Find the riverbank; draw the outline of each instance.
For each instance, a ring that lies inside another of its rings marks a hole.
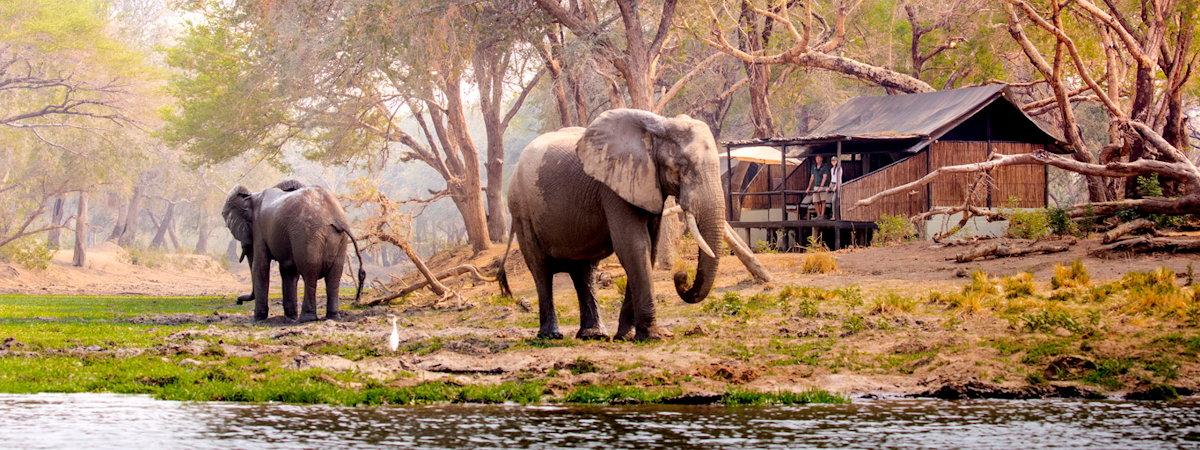
[[[1062,255],[988,261],[961,267],[943,259],[956,250],[909,246],[836,252],[837,273],[800,274],[803,254],[760,255],[779,280],[768,286],[752,284],[733,257],[725,257],[715,291],[703,304],[687,305],[673,297],[669,272],[656,273],[659,321],[674,337],[646,343],[535,339],[537,317],[531,281],[517,267],[513,274],[515,300],[494,296],[495,285],[457,285],[463,301],[439,301],[426,293],[399,299],[390,305],[347,311],[343,320],[286,324],[277,303],[267,324],[250,322],[250,305],[234,306],[232,297],[159,297],[0,296],[0,392],[141,392],[168,399],[350,404],[454,402],[579,403],[780,403],[835,402],[862,396],[997,397],[1170,398],[1200,389],[1200,311],[1186,273],[1187,258],[1141,257],[1122,260],[1092,260],[1080,254],[1080,266],[1055,268]],[[602,316],[611,328],[619,306],[620,266],[608,261],[600,268],[615,281],[599,289]],[[564,334],[572,335],[578,325],[577,306],[567,278],[557,279],[556,305]],[[400,350],[388,350],[388,313],[400,316]],[[481,265],[496,255],[482,255],[474,260]]]

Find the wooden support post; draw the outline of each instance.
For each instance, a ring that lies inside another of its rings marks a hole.
[[[841,184],[842,180],[839,181],[835,191],[835,200],[833,206],[833,217],[836,221],[841,219],[840,207],[841,205]],[[842,155],[842,142],[840,139],[836,145],[836,155],[835,157],[838,161],[838,166],[844,176],[844,168],[840,159]]]
[[[733,215],[732,192],[734,188],[732,184],[733,179],[731,150],[730,146],[726,146],[726,176],[727,180],[726,187],[726,205],[727,221],[733,220]]]

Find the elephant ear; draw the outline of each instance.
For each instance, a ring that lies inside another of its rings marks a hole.
[[[577,152],[586,173],[609,187],[623,199],[640,208],[655,213],[662,213],[664,198],[658,177],[652,137],[665,135],[664,118],[646,111],[631,109],[616,109],[604,112],[588,126],[577,146]]]
[[[244,186],[236,186],[227,198],[222,210],[222,216],[225,220],[226,224],[234,238],[243,243],[250,243],[252,239],[251,232],[251,226],[252,217],[250,207],[251,201],[250,196],[251,194]]]

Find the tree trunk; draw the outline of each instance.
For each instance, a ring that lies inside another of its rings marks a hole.
[[[48,231],[47,244],[52,249],[59,249],[61,246],[61,228],[58,227],[62,224],[64,212],[64,199],[62,195],[58,195],[55,199],[52,209],[50,223],[53,228]]]
[[[468,195],[460,197],[456,196],[454,202],[463,219],[467,238],[474,252],[480,252],[489,248],[491,244],[488,232],[483,203],[482,199],[477,190],[474,195]]]
[[[73,265],[77,267],[83,267],[86,262],[86,251],[88,231],[88,216],[87,193],[82,191],[79,193],[76,217],[75,234],[75,241],[73,257]]]
[[[120,238],[125,228],[127,209],[127,205],[121,202],[119,196],[116,194],[112,194],[115,199],[112,203],[113,207],[117,211],[117,215],[114,221],[114,225],[106,240],[115,242]]]
[[[203,216],[199,220],[197,231],[197,242],[195,247],[193,253],[198,254],[207,254],[209,245],[209,235],[211,234],[212,228],[207,216]]]
[[[136,238],[138,221],[144,190],[139,179],[138,183],[134,188],[129,204],[122,230],[117,243],[122,246],[128,246],[132,244]]]
[[[770,74],[770,65],[742,61],[748,82],[748,91],[750,103],[750,117],[754,128],[753,137],[758,138],[772,137],[774,130],[773,119],[769,104]],[[750,9],[747,0],[743,0],[740,23],[743,32],[739,34],[739,48],[748,53],[755,53],[761,51],[769,40],[772,33],[773,20],[761,18]],[[766,20],[766,24],[761,24],[759,20]]]
[[[240,247],[240,243],[235,239],[231,239],[228,244],[225,252],[226,258],[229,262],[231,266],[237,263],[239,258],[238,251]]]
[[[168,203],[168,207],[164,213],[163,219],[159,222],[157,232],[149,245],[153,248],[163,248],[167,237],[168,230],[173,220],[175,205],[174,203]]]

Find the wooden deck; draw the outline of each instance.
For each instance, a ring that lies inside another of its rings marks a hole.
[[[762,229],[767,231],[767,241],[779,250],[788,251],[806,246],[809,236],[817,236],[832,250],[856,245],[863,246],[869,244],[871,235],[876,227],[875,222],[820,219],[797,219],[795,220],[742,221],[728,221],[729,225],[736,229]]]

